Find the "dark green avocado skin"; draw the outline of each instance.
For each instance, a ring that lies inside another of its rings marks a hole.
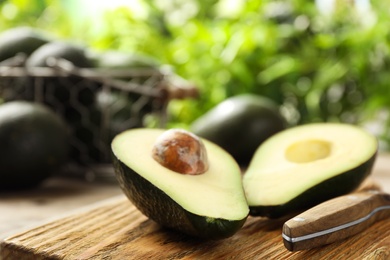
[[[162,226],[169,228],[191,236],[209,240],[215,240],[229,237],[236,233],[243,225],[246,221],[246,217],[241,220],[234,221],[223,219],[210,218],[206,216],[200,216],[187,211],[166,194],[127,166],[113,155],[113,162],[117,179],[121,188],[130,201],[146,216]]]
[[[68,154],[68,136],[67,127],[59,117],[47,108],[42,105],[35,103],[23,101],[15,101],[2,104],[0,108],[0,190],[7,190],[31,188],[36,186],[55,172],[66,162]]]
[[[41,34],[36,30],[32,28],[28,27],[15,27],[2,32],[0,36],[0,61],[3,61],[7,59],[15,56],[19,53],[24,53],[25,55],[29,55],[38,48],[43,45],[50,41],[42,34]]]
[[[26,66],[31,67],[48,67],[47,60],[49,57],[60,59],[64,59],[70,61],[74,65],[78,67],[84,68],[89,67],[93,67],[92,61],[89,60],[86,53],[86,49],[82,46],[63,41],[51,41],[41,46],[34,51],[29,57],[26,62]]]
[[[88,107],[92,105],[94,101],[94,93],[98,87],[86,80],[82,81],[82,78],[74,76],[67,75],[67,77],[48,77],[44,78],[43,89],[44,95],[52,100],[61,104],[66,105],[73,102],[82,106]],[[37,67],[48,67],[47,61],[50,58],[67,60],[77,67],[80,68],[92,67],[92,62],[88,59],[85,47],[67,42],[59,41],[52,41],[41,46],[30,55],[26,61],[26,67],[33,69]],[[31,88],[35,88],[35,82],[30,82]],[[72,108],[75,105],[71,105]]]
[[[192,123],[191,127],[191,131],[195,134],[208,140],[220,146],[232,155],[237,162],[242,166],[247,166],[252,158],[254,153],[261,143],[279,131],[284,130],[287,126],[286,121],[279,112],[277,105],[270,100],[264,97],[252,94],[242,94],[228,99],[222,102]]]
[[[261,216],[271,218],[273,219],[282,217],[294,213],[298,213],[332,198],[350,193],[359,187],[362,182],[369,176],[376,158],[376,153],[371,158],[364,163],[348,171],[327,180],[305,191],[295,198],[285,204],[272,206],[250,206],[250,215],[255,216]],[[299,181],[298,179],[293,181]]]

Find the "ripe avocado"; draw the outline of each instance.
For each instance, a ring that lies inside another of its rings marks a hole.
[[[370,134],[356,126],[336,123],[315,123],[290,128],[271,137],[258,148],[243,178],[244,187],[251,215],[277,218],[298,211],[304,210],[331,198],[348,193],[357,188],[370,173],[375,160],[378,146],[376,138]]]
[[[67,160],[68,146],[68,139],[67,128],[62,119],[49,109],[41,104],[24,101],[13,101],[0,105],[0,190],[7,189],[16,189],[33,187],[37,185],[56,171]]]
[[[278,107],[274,102],[267,98],[252,94],[244,94],[229,98],[220,103],[205,114],[193,122],[190,129],[194,133],[199,136],[215,143],[223,148],[231,154],[240,165],[246,166],[251,159],[255,151],[262,142],[274,134],[286,128],[286,122],[279,112]]]
[[[148,56],[142,54],[126,52],[113,50],[108,50],[106,51],[95,55],[95,59],[96,67],[102,68],[119,69],[133,69],[142,68],[157,69],[159,65],[156,60]]]
[[[108,73],[111,77],[125,81],[129,81],[141,85],[150,85],[152,77],[156,80],[162,75],[159,62],[153,58],[144,54],[113,50],[105,50],[107,51],[95,53],[91,55],[95,65],[99,69]],[[131,103],[135,103],[141,95],[130,91],[126,94],[123,92],[119,93],[115,93],[115,88],[111,89],[113,95],[127,96],[128,102]],[[141,112],[149,113],[153,106],[149,100],[143,107]]]
[[[77,67],[93,67],[92,61],[88,57],[86,50],[83,46],[80,46],[69,42],[61,41],[53,41],[45,44],[41,46],[32,53],[26,62],[26,66],[31,67],[44,67],[48,66],[47,61],[50,57],[57,58],[61,58],[69,61],[73,63]]]
[[[49,38],[38,30],[30,27],[15,27],[2,32],[0,35],[0,62],[15,56],[20,53],[24,53],[28,56],[38,48],[43,45],[49,42]]]
[[[54,41],[43,45],[31,54],[26,63],[27,68],[44,67],[48,66],[47,62],[49,58],[59,58],[67,60],[77,67],[92,67],[92,62],[88,59],[85,48],[81,46],[67,42],[59,41]],[[62,103],[71,102],[78,102],[85,106],[90,106],[94,100],[94,91],[98,86],[87,86],[88,83],[82,82],[80,78],[68,76],[64,79],[60,77],[45,78],[45,86],[44,93],[48,92],[49,85],[51,86],[50,93],[46,94],[53,96],[55,101]],[[72,87],[78,89],[76,93],[71,94],[69,88]],[[77,101],[68,101],[73,96],[77,96]]]
[[[125,131],[115,137],[112,144],[113,159],[117,178],[122,189],[129,199],[142,213],[163,226],[191,235],[207,239],[219,239],[231,236],[241,228],[245,221],[249,212],[243,190],[240,169],[234,159],[226,152],[218,146],[206,140],[202,140],[208,157],[208,168],[204,173],[196,175],[178,173],[163,166],[153,158],[152,153],[155,142],[165,131],[161,129],[151,129],[139,128]]]

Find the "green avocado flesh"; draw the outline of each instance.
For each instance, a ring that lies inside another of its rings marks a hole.
[[[205,173],[198,175],[185,175],[169,170],[153,159],[152,150],[155,140],[165,131],[160,129],[131,129],[116,136],[112,142],[112,147],[114,166],[116,170],[117,178],[125,194],[141,212],[161,225],[195,236],[210,239],[218,239],[231,236],[241,228],[247,218],[249,211],[242,185],[241,174],[239,167],[232,157],[222,149],[209,141],[203,140],[208,156],[209,168]]]
[[[357,188],[370,173],[376,156],[377,148],[377,141],[375,137],[358,127],[346,124],[328,123],[316,123],[290,128],[279,133],[270,138],[258,148],[243,178],[243,183],[251,215],[264,216],[275,218],[297,211],[306,209],[327,200],[350,192]]]

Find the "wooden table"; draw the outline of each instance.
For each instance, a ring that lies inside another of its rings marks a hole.
[[[96,203],[115,196],[123,194],[115,180],[102,182],[103,181],[88,181],[82,178],[56,176],[44,183],[41,187],[32,190],[24,191],[0,193],[0,240],[16,232],[41,223],[53,218],[57,218],[65,214],[69,214],[73,211],[77,210],[81,207]]]
[[[72,216],[73,211],[77,214],[70,218],[89,218],[95,214],[93,210],[86,214],[86,209],[94,207],[94,204],[103,205],[104,211],[100,207],[99,212],[105,212],[112,215],[118,214],[123,218],[123,212],[128,211],[128,218],[134,218],[134,223],[129,223],[129,225],[146,225],[150,232],[155,233],[156,227],[148,221],[135,210],[127,207],[127,202],[122,193],[118,185],[115,181],[109,182],[88,182],[84,180],[58,177],[51,179],[38,189],[21,192],[10,192],[0,194],[0,239],[19,233],[22,230],[28,230],[32,227],[47,223],[54,219],[62,219],[61,216]],[[390,155],[380,155],[375,164],[373,174],[373,179],[381,186],[383,190],[390,193]],[[113,239],[118,239],[118,236],[123,238],[123,232],[129,231],[125,228],[135,228],[124,224],[121,227],[119,224],[112,227],[118,228],[117,232],[114,237],[107,238],[105,242],[115,244]],[[245,232],[249,232],[249,227],[266,222],[257,222],[250,220],[246,227],[238,236],[242,236]],[[37,235],[41,234],[43,229],[47,228],[48,224],[35,231],[27,232],[30,235],[36,233]],[[89,239],[100,239],[100,234],[94,237],[92,233]],[[232,238],[228,243],[238,243],[236,238]],[[64,220],[65,229],[69,218],[69,217]],[[150,239],[150,236],[143,239]],[[333,250],[337,252],[337,247]],[[222,250],[219,254],[224,254]],[[127,244],[128,247],[133,244]]]

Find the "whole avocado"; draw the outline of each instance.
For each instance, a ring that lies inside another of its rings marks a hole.
[[[287,124],[285,119],[280,113],[277,105],[271,100],[265,97],[253,94],[242,94],[227,99],[223,101],[193,122],[190,129],[195,134],[211,141],[222,147],[232,155],[240,165],[245,166],[249,163],[255,151],[261,143],[274,134],[286,128]]]
[[[0,105],[0,190],[19,189],[30,188],[38,185],[56,171],[67,160],[68,150],[68,138],[67,127],[64,123],[61,118],[48,108],[41,104],[25,101],[11,101]]]
[[[43,90],[45,95],[52,96],[53,103],[67,104],[68,102],[77,102],[87,107],[93,103],[94,99],[94,90],[99,87],[92,83],[87,85],[88,81],[82,82],[79,77],[68,76],[64,78],[60,77],[50,77],[44,78],[44,85]],[[89,60],[86,48],[69,42],[61,41],[54,41],[43,45],[31,54],[26,61],[27,68],[44,67],[49,66],[48,62],[50,58],[61,59],[67,60],[77,67],[81,68],[92,67],[92,61]],[[72,100],[74,101],[69,100],[75,96],[78,101]],[[35,82],[31,82],[33,89],[35,86]]]
[[[12,57],[16,56],[17,54],[22,53],[28,56],[38,48],[43,45],[49,42],[49,38],[40,31],[36,29],[29,27],[15,27],[4,31],[0,35],[0,62]]]
[[[108,50],[101,53],[96,54],[95,60],[96,66],[100,68],[119,69],[138,69],[142,68],[147,69],[158,69],[159,64],[156,60],[151,57],[144,55],[145,54],[127,52],[114,50]]]
[[[48,58],[59,58],[67,60],[73,63],[77,67],[93,67],[92,61],[88,57],[86,49],[82,46],[72,43],[64,41],[53,41],[45,44],[41,46],[33,52],[27,60],[25,64],[29,67],[46,67]]]

